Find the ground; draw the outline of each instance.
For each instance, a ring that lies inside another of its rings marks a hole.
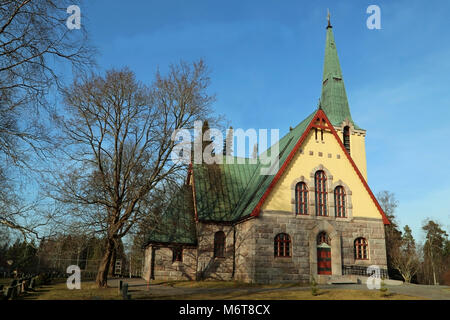
[[[200,282],[190,281],[173,281],[169,282],[153,281],[149,284],[141,279],[134,279],[124,278],[123,281],[129,283],[129,292],[133,299],[157,299],[168,300],[172,299],[183,300],[203,300],[212,299],[216,300],[229,299],[237,300],[241,299],[250,300],[415,300],[419,299],[450,300],[450,286],[431,286],[406,284],[393,286],[387,286],[389,293],[389,297],[381,297],[379,290],[369,290],[365,284],[341,285],[318,285],[319,295],[312,296],[310,287],[296,284],[260,285],[229,281],[204,281]],[[109,289],[98,289],[93,282],[83,282],[80,290],[68,290],[65,283],[58,283],[41,287],[36,292],[28,294],[21,299],[30,300],[74,300],[122,299],[118,292],[118,279],[108,280]]]

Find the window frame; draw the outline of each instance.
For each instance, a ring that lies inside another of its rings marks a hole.
[[[369,253],[368,242],[366,238],[362,237],[359,237],[354,240],[354,242],[355,260],[369,260]]]
[[[295,189],[295,211],[296,215],[308,215],[308,193],[309,191],[307,186],[305,182],[301,181],[296,184]]]
[[[334,195],[335,213],[335,217],[338,218],[345,218],[347,217],[346,206],[346,194],[345,189],[343,186],[339,185],[334,190]]]
[[[317,170],[314,176],[315,190],[315,200],[316,216],[328,216],[327,203],[327,176],[324,170]]]
[[[224,232],[220,230],[221,231],[217,231],[214,235],[214,258],[225,258],[225,251],[226,237]]]
[[[177,262],[182,262],[183,260],[183,248],[178,246],[172,248],[172,263]]]
[[[288,233],[278,233],[274,238],[274,257],[277,258],[290,258],[292,257],[292,253],[291,238]]]
[[[318,246],[322,244],[323,243],[328,244],[326,245],[331,245],[331,240],[327,232],[323,231],[322,231],[317,234],[316,241]]]

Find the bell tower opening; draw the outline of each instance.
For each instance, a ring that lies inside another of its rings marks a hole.
[[[348,153],[350,154],[350,128],[349,126],[345,126],[343,132],[343,143]]]

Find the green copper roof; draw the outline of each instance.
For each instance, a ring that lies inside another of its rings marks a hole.
[[[360,129],[354,122],[351,116],[343,78],[333,33],[331,26],[328,26],[326,36],[325,54],[323,75],[322,90],[320,102],[320,106],[324,111],[332,124],[335,126],[340,126],[344,120],[348,119],[353,124],[356,129]]]
[[[158,225],[156,225],[154,229],[150,231],[146,238],[145,245],[150,243],[179,244],[196,245],[197,241],[193,205],[192,190],[191,186],[185,185],[180,188],[180,189],[170,203],[162,216]]]
[[[230,157],[228,159],[224,157],[223,163],[210,165],[202,164],[196,164],[192,167],[194,178],[197,213],[199,221],[223,222],[228,223],[234,222],[249,216],[273,180],[276,175],[261,175],[261,169],[269,166],[257,160],[254,164],[255,160],[246,158]],[[192,186],[184,186],[168,206],[161,222],[155,229],[150,232],[146,240],[146,244],[157,243],[196,244],[194,213],[192,202]],[[314,112],[279,140],[279,150],[277,155],[279,159],[279,168],[284,163],[289,154],[304,132],[311,121],[315,112]],[[262,154],[271,154],[273,146]]]
[[[258,164],[251,163],[251,159],[230,157],[228,162],[224,157],[224,164],[203,165],[194,165],[193,169],[198,219],[202,221],[215,221],[228,222],[237,220],[240,216],[240,212],[236,210],[237,205],[242,197],[246,192],[248,186],[256,171]],[[244,162],[239,164],[238,160]]]

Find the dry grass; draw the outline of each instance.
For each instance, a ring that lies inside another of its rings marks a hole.
[[[295,284],[260,285],[231,281],[181,281],[161,282],[152,282],[152,285],[159,284],[167,285],[174,288],[199,289],[199,293],[195,293],[167,296],[155,296],[154,292],[135,290],[131,287],[132,298],[140,299],[179,300],[255,300],[422,300],[423,298],[391,293],[388,297],[382,297],[378,290],[319,289],[319,295],[313,297],[309,288],[302,288]],[[98,289],[94,282],[83,282],[81,285],[81,290],[68,290],[65,283],[59,283],[40,287],[36,292],[30,293],[20,298],[27,300],[114,300],[121,299],[117,288]]]
[[[173,299],[178,300],[421,300],[425,299],[416,297],[392,293],[386,297],[382,297],[380,293],[376,290],[371,291],[361,290],[325,289],[327,290],[319,290],[319,295],[313,296],[309,290],[284,290],[281,292],[277,290],[263,290],[260,292],[247,292],[244,290],[226,293],[211,292],[198,294],[157,297],[152,298],[167,300]],[[146,297],[143,296],[139,298],[145,299]]]
[[[166,285],[177,288],[194,288],[217,289],[228,289],[237,288],[235,289],[244,288],[286,288],[299,287],[299,284],[294,283],[282,284],[272,284],[268,285],[258,284],[254,284],[236,281],[221,281],[208,280],[204,281],[152,281],[151,283],[152,285],[159,284]]]
[[[66,285],[66,283],[60,283],[48,285],[41,286],[34,292],[28,293],[20,299],[29,300],[116,300],[121,298],[118,294],[117,288],[111,288],[101,289],[97,288],[95,284],[91,282],[82,282],[80,290],[69,290]]]

